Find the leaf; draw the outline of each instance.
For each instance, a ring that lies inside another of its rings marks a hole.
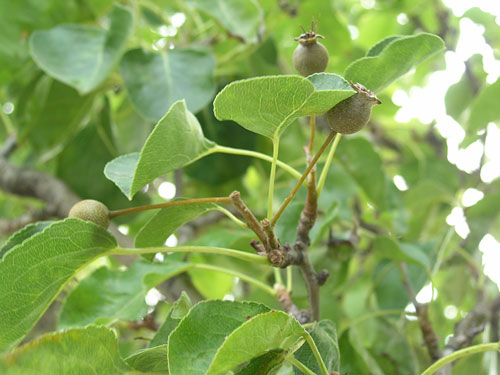
[[[64,24],[49,30],[36,31],[30,38],[30,48],[32,57],[40,68],[53,77],[75,88],[82,94],[90,92],[103,82],[124,51],[128,37],[132,31],[133,25],[132,13],[125,7],[115,4],[110,17],[110,27],[108,31],[77,24]]]
[[[355,61],[348,66],[345,72],[345,78],[348,80],[361,83],[369,89],[376,92],[381,90],[400,77],[407,73],[415,66],[419,64],[428,58],[444,49],[444,43],[439,37],[431,34],[423,33],[413,36],[407,36],[396,39],[396,38],[383,48],[378,55],[364,57]],[[375,50],[370,50],[372,54],[379,50],[381,45],[380,42],[374,46]]]
[[[253,375],[257,374],[262,375],[275,375],[282,366],[286,358],[287,352],[281,349],[275,349],[277,350],[272,350],[262,355],[251,360],[249,364],[234,374],[237,375]]]
[[[53,223],[52,221],[40,221],[35,223],[30,224],[19,230],[12,235],[7,240],[0,249],[0,261],[7,252],[9,250],[35,234],[42,231]]]
[[[374,57],[379,55],[390,43],[403,37],[404,36],[397,35],[393,35],[395,36],[390,36],[385,38],[374,45],[370,48],[366,54],[366,57]]]
[[[147,52],[141,49],[130,50],[124,55],[120,63],[120,71],[132,103],[141,115],[153,121],[159,121],[173,104],[177,101],[184,99],[190,111],[194,113],[198,111],[208,104],[215,92],[214,74],[215,60],[212,54],[208,51],[189,49],[176,49],[159,52]]]
[[[500,109],[498,105],[498,98],[500,95],[500,78],[497,81],[490,85],[483,88],[475,98],[470,107],[470,115],[467,124],[467,128],[468,132],[474,133],[486,127],[489,122],[494,122],[500,120]]]
[[[244,363],[271,350],[279,349],[286,350],[293,346],[300,338],[307,334],[305,330],[293,316],[280,311],[270,311],[256,316],[246,322],[232,332],[226,339],[222,345],[218,350],[207,372],[207,375],[222,375]]]
[[[329,372],[337,371],[338,373],[340,366],[340,355],[335,324],[329,320],[324,320],[316,323],[310,333],[310,334],[317,346],[320,354]],[[321,370],[313,353],[308,345],[304,345],[293,354],[300,362],[316,373],[321,373]],[[294,373],[297,374],[302,374],[298,369],[294,368]]]
[[[178,325],[191,308],[192,304],[188,296],[185,291],[182,291],[181,296],[173,304],[164,322],[153,338],[149,345],[150,348],[157,346],[164,345],[168,343],[168,338],[171,333]]]
[[[465,210],[466,221],[470,228],[470,233],[465,242],[466,246],[465,246],[470,252],[478,250],[476,249],[482,239],[491,229],[497,218],[500,214],[500,193],[489,193],[484,196],[483,199]]]
[[[468,107],[474,98],[474,89],[469,78],[464,74],[460,81],[448,87],[445,97],[446,113],[452,117],[457,121],[460,121],[460,116]]]
[[[0,333],[0,353],[9,350],[14,346],[28,333],[63,287],[74,275],[77,271],[96,258],[105,254],[116,246],[116,241],[112,235],[103,228],[92,223],[72,218],[55,223],[29,238],[6,253],[0,262]]]
[[[327,111],[341,101],[351,96],[355,93],[351,88],[347,89],[347,82],[337,75],[323,73],[318,75],[313,75],[310,80],[303,77],[293,75],[285,76],[271,76],[252,78],[233,82],[226,86],[216,97],[214,103],[214,112],[217,119],[222,120],[232,120],[251,131],[273,139],[274,135],[279,135],[296,119],[300,117],[320,114]]]
[[[163,246],[167,238],[179,227],[186,223],[195,219],[203,214],[213,210],[217,210],[220,206],[214,203],[201,203],[182,206],[176,206],[163,208],[156,213],[141,229],[135,238],[135,247],[146,247]]]
[[[6,356],[6,361],[8,368],[5,375],[36,375],[72,374],[87,375],[98,374],[115,375],[128,373],[129,368],[120,356],[116,338],[112,330],[102,327],[91,326],[83,329],[74,329],[58,333],[52,333],[43,336],[39,339],[16,350]]]
[[[259,32],[261,27],[262,11],[257,1],[239,0],[234,1],[212,0],[188,0],[189,5],[202,11],[207,13],[212,16],[232,35],[237,36],[247,42],[255,44],[258,40]]]
[[[168,373],[168,356],[167,345],[161,345],[141,350],[126,358],[126,361],[129,366],[138,371],[147,372],[157,372]]]
[[[426,254],[417,247],[406,247],[399,243],[394,239],[389,236],[378,236],[373,243],[375,253],[379,254],[390,259],[401,262],[413,263],[421,266],[428,270],[429,267],[429,260]]]
[[[146,315],[148,306],[145,301],[146,294],[152,288],[167,279],[187,270],[189,265],[181,262],[153,263],[142,261],[137,261],[125,271],[111,270],[105,267],[101,267],[79,283],[77,287],[69,294],[62,309],[59,322],[59,328],[80,327],[93,323],[107,324],[116,320],[135,321]]]
[[[122,192],[130,199],[145,185],[154,179],[174,170],[185,166],[210,153],[216,144],[204,137],[199,123],[192,113],[188,111],[184,101],[177,101],[157,124],[148,138],[137,160],[137,154],[130,154],[114,159],[106,165],[104,172],[107,178],[115,182]]]
[[[263,305],[249,302],[236,302],[214,300],[201,302],[192,308],[169,337],[168,346],[169,369],[171,375],[190,375],[205,374],[217,350],[229,334],[254,315],[269,311],[269,308]]]
[[[339,158],[347,172],[351,175],[358,185],[376,207],[383,210],[386,206],[386,185],[384,172],[382,166],[382,161],[380,156],[375,150],[370,142],[363,138],[347,138],[340,141],[338,152]]]

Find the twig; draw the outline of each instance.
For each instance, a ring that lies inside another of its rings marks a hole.
[[[284,311],[290,314],[296,318],[302,325],[310,321],[310,313],[306,310],[299,310],[297,306],[293,302],[291,298],[291,294],[283,285],[277,284],[274,287],[275,293],[277,299],[280,303]]]
[[[241,198],[240,192],[234,190],[229,197],[234,205],[240,213],[248,227],[255,233],[263,245],[267,253],[270,249],[269,244],[267,237],[260,224],[254,215]]]

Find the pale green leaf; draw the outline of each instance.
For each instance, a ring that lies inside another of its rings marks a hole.
[[[311,76],[310,80],[300,76],[291,75],[285,76],[267,76],[235,81],[226,86],[216,97],[214,103],[214,112],[217,119],[222,120],[232,120],[251,131],[271,138],[275,135],[280,135],[296,118],[320,114],[327,111],[341,101],[351,96],[355,93],[341,77],[333,74],[324,73]]]
[[[123,57],[120,63],[120,71],[132,103],[141,115],[154,121],[160,120],[174,102],[184,99],[189,110],[194,113],[203,108],[212,98],[215,92],[214,76],[215,59],[207,50],[177,49],[158,52],[147,52],[140,49],[135,49],[127,52]]]
[[[257,42],[260,29],[262,16],[260,7],[256,1],[252,0],[234,0],[230,1],[218,0],[188,0],[188,4],[198,9],[211,15],[232,35],[238,36],[248,43],[253,43]]]
[[[155,335],[149,345],[150,348],[157,346],[164,345],[168,343],[168,338],[171,333],[178,325],[191,308],[192,304],[188,296],[185,291],[182,291],[181,296],[173,304],[164,322]]]
[[[60,222],[55,223],[21,243],[7,252],[0,262],[0,333],[0,352],[8,350],[18,343],[31,329],[63,287],[79,269],[116,246],[116,241],[112,235],[100,226],[74,218],[70,218]]]
[[[125,49],[127,39],[132,30],[133,24],[132,13],[125,7],[115,4],[110,17],[110,27],[107,31],[93,27],[76,24],[63,24],[49,30],[37,31],[33,34],[30,40],[31,55],[35,61],[46,73],[63,82],[75,88],[82,94],[90,92],[103,82],[118,60]]]
[[[254,358],[262,355],[271,350],[281,349],[286,350],[296,344],[299,339],[307,334],[305,330],[293,316],[280,311],[272,311],[260,314],[247,321],[229,335],[217,352],[207,372],[207,375],[223,375],[250,360]]]
[[[310,333],[327,368],[330,372],[339,371],[340,359],[340,354],[338,345],[336,329],[334,323],[329,320],[324,320],[316,323]],[[309,345],[303,345],[294,355],[300,362],[316,373],[321,373],[318,363]],[[295,374],[300,374],[301,372],[295,368]]]
[[[119,157],[106,164],[105,173],[106,177],[115,182],[125,195],[130,199],[145,185],[154,179],[174,170],[183,167],[212,152],[216,144],[205,138],[199,123],[195,116],[187,110],[185,101],[177,101],[157,124],[145,143],[137,161],[137,154],[131,154]]]
[[[253,316],[270,310],[264,305],[248,302],[236,302],[215,300],[202,302],[193,307],[170,336],[168,342],[168,349],[169,369],[171,375],[205,375],[215,354],[228,335]]]
[[[389,236],[379,236],[374,241],[373,245],[375,253],[396,261],[411,263],[417,264],[425,268],[429,268],[429,261],[427,256],[417,247],[410,247],[404,246]]]
[[[12,235],[7,240],[0,249],[0,260],[6,252],[15,246],[22,243],[25,240],[29,238],[35,234],[40,232],[53,223],[54,222],[48,221],[41,221],[31,224],[30,224],[16,232]]]
[[[379,91],[408,72],[415,66],[419,64],[428,58],[444,49],[444,43],[439,37],[431,34],[423,33],[413,36],[407,36],[399,38],[394,38],[388,45],[380,45],[380,42],[374,46],[375,50],[371,50],[372,56],[367,56],[355,61],[348,66],[345,73],[345,78],[354,82],[358,82],[362,84],[372,91]],[[373,54],[378,52],[377,56]],[[380,52],[380,47],[383,47]]]
[[[80,327],[93,323],[106,324],[116,320],[135,321],[146,315],[148,306],[145,301],[146,294],[149,290],[165,280],[189,269],[189,264],[178,262],[152,263],[141,261],[137,261],[127,271],[111,270],[105,267],[100,268],[79,283],[77,287],[70,293],[66,300],[61,313],[59,323],[59,328]]]
[[[157,372],[168,373],[168,356],[167,345],[161,345],[141,350],[126,358],[127,364],[137,371],[150,372]]]
[[[498,104],[498,100],[500,96],[500,78],[496,82],[483,88],[471,104],[471,109],[469,118],[467,124],[467,130],[474,134],[487,126],[489,122],[494,122],[500,120],[500,107]]]
[[[103,327],[91,326],[83,329],[74,329],[58,333],[51,333],[43,336],[39,339],[16,350],[6,356],[7,370],[3,375],[65,375],[69,374],[88,375],[104,374],[111,375],[128,374],[129,368],[120,356],[116,337],[112,331]]]

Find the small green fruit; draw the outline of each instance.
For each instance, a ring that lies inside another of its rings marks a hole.
[[[317,42],[317,38],[325,38],[321,35],[317,34],[312,29],[309,31],[294,39],[300,43],[293,52],[293,64],[298,73],[303,76],[308,76],[315,73],[324,72],[327,66],[329,58],[327,49],[321,43]]]
[[[94,200],[82,200],[74,205],[69,212],[68,217],[73,217],[92,222],[101,226],[107,229],[110,223],[109,210],[104,204],[98,201]]]
[[[350,134],[360,131],[368,122],[371,115],[371,109],[374,105],[381,104],[381,102],[374,93],[367,89],[362,85],[358,83],[354,84],[351,81],[351,87],[357,92],[354,95],[342,101],[327,112],[327,117],[330,128],[334,131],[341,134]]]

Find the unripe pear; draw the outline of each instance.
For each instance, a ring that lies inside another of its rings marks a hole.
[[[110,223],[109,210],[106,205],[98,201],[94,200],[83,200],[76,203],[71,209],[67,217],[73,217],[92,222],[101,226],[107,229]]]
[[[299,44],[294,51],[292,61],[295,68],[299,74],[305,77],[315,73],[324,72],[328,64],[329,58],[327,48],[316,40],[319,38],[324,38],[322,35],[316,34],[312,29],[308,32],[307,32],[294,39],[299,42]]]
[[[354,95],[342,101],[327,112],[327,117],[330,128],[334,131],[341,134],[351,134],[360,131],[369,121],[371,114],[371,109],[374,105],[381,104],[381,102],[374,93],[367,89],[362,85],[358,83],[354,84],[351,81],[351,87],[357,92]]]

